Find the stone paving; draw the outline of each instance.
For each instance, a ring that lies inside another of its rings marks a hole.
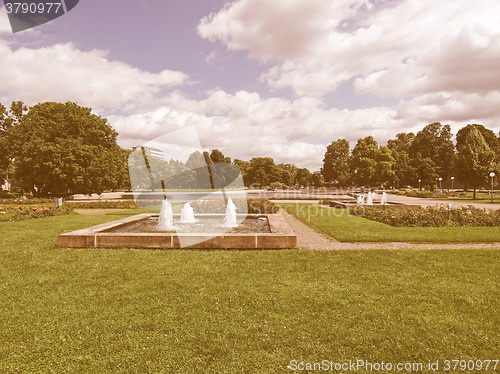
[[[291,228],[297,236],[297,246],[300,248],[318,250],[358,250],[381,249],[405,249],[420,250],[443,249],[500,249],[500,242],[494,243],[447,243],[443,244],[439,243],[416,243],[394,242],[385,243],[381,242],[373,243],[364,242],[350,243],[343,243],[327,237],[323,234],[316,231],[305,224],[295,217],[287,213],[283,213],[285,219]]]

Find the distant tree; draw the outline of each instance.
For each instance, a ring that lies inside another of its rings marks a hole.
[[[456,147],[457,149],[465,143],[466,139],[466,135],[470,133],[470,131],[474,128],[479,131],[483,138],[490,148],[492,150],[497,154],[498,154],[500,146],[499,143],[499,139],[497,135],[491,130],[486,128],[482,125],[478,124],[468,124],[468,125],[459,130],[456,135]]]
[[[116,142],[117,133],[111,128],[106,119],[91,113],[91,109],[82,107],[70,101],[64,104],[51,102],[34,105],[29,110],[12,129],[10,139],[12,143],[12,156],[14,160],[15,178],[36,195],[43,196],[51,195],[60,196],[76,193],[99,193],[107,189],[116,188],[120,183],[125,165],[125,154]]]
[[[7,109],[0,102],[0,186],[4,182],[7,177],[8,173],[8,169],[11,162],[9,155],[9,145],[7,137],[7,131],[9,127],[10,120]]]
[[[282,172],[280,168],[276,165],[273,159],[269,157],[255,157],[250,160],[250,167],[248,172],[248,176],[250,184],[257,184],[263,187],[268,185],[273,182],[280,182],[282,176]]]
[[[202,154],[198,151],[193,151],[189,156],[186,162],[185,166],[195,173],[195,181],[194,185],[190,185],[189,188],[204,189],[209,189],[213,188],[213,180],[210,171],[209,166],[211,162],[210,156],[206,150]],[[180,187],[185,188],[180,185]]]
[[[210,154],[210,158],[212,162],[217,163],[231,163],[231,159],[229,157],[225,157],[223,153],[217,149],[214,149]]]
[[[420,186],[429,186],[430,190],[434,190],[434,184],[439,175],[436,171],[437,167],[432,159],[428,157],[424,158],[418,158],[422,156],[419,155],[411,160],[413,169],[418,177],[421,181]],[[418,180],[415,182],[418,183]]]
[[[394,170],[394,179],[398,181],[400,185],[416,185],[418,182],[417,172],[411,163],[410,152],[412,142],[415,138],[415,134],[411,133],[398,133],[395,139],[390,139],[387,144],[387,148],[389,148],[394,159],[393,172]]]
[[[457,141],[457,152],[454,163],[457,174],[457,179],[462,182],[468,187],[474,188],[474,200],[476,197],[476,189],[487,184],[490,172],[494,171],[498,174],[498,161],[495,152],[486,141],[480,131],[476,126],[471,126],[463,129],[460,138],[460,145]]]
[[[282,170],[282,174],[281,183],[287,186],[295,185],[298,169],[296,165],[288,163],[286,164],[280,163],[282,164],[278,164],[278,167]]]
[[[311,184],[312,182],[312,173],[306,168],[300,168],[297,170],[296,183],[300,186],[307,186]]]
[[[388,142],[387,147],[392,150],[394,150],[400,152],[406,152],[406,153],[410,152],[411,146],[415,138],[415,133],[414,135],[411,131],[410,133],[399,133],[397,134],[395,139],[392,139],[388,140]]]
[[[367,136],[367,137],[358,139],[357,143],[352,152],[351,167],[354,171],[354,181],[359,185],[371,186],[377,182],[377,178],[376,174],[377,170],[377,158],[379,154],[378,144],[372,136]]]
[[[350,173],[350,165],[351,159],[349,142],[345,139],[338,139],[327,146],[327,150],[325,154],[321,171],[325,181],[334,182],[342,186],[344,186],[348,184]]]
[[[400,182],[395,173],[394,166],[395,168],[395,160],[390,149],[385,146],[380,146],[377,153],[376,158],[376,168],[374,180],[375,180],[377,184],[382,185],[390,184],[390,182],[394,180]]]
[[[237,159],[235,159],[233,163],[239,167],[242,175],[243,177],[244,185],[248,187],[251,185],[249,178],[249,173],[251,166],[250,162]]]
[[[10,110],[0,103],[0,186],[13,171],[12,164],[12,145],[13,140],[11,134],[12,130],[20,121],[24,115],[27,108],[22,101],[15,101],[11,103]]]
[[[410,147],[410,161],[413,166],[418,166],[419,162],[427,158],[431,160],[435,169],[432,174],[436,174],[446,180],[451,171],[451,164],[454,154],[454,146],[452,140],[451,127],[437,122],[428,125],[422,130],[417,133]],[[422,175],[418,179],[423,179]]]

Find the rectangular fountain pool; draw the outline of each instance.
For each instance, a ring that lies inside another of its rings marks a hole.
[[[277,214],[248,215],[241,225],[235,228],[225,228],[221,227],[224,215],[213,214],[197,215],[198,222],[186,224],[175,223],[176,232],[159,232],[154,230],[158,218],[158,214],[140,214],[138,215],[67,233],[58,236],[58,245],[62,247],[129,248],[231,248],[243,249],[250,248],[275,249],[296,247],[297,241],[296,236],[281,215]]]

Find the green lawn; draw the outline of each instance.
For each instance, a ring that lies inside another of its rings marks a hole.
[[[231,251],[96,249],[56,248],[56,234],[115,219],[121,216],[89,216],[70,215],[25,221],[0,223],[0,286],[0,372],[139,373],[286,373],[291,360],[311,362],[325,360],[340,362],[361,359],[376,362],[424,362],[448,359],[499,359],[500,289],[498,283],[500,252],[495,250],[459,250],[409,251],[405,250],[341,251],[271,250],[267,251]]]
[[[395,227],[359,217],[349,215],[347,210],[330,208],[313,204],[301,203],[297,204],[278,204],[290,213],[297,215],[300,219],[337,240],[349,242],[395,242],[399,241],[410,242],[434,242],[438,243],[451,242],[500,242],[500,228],[494,227]]]
[[[468,191],[465,196],[459,196],[456,193],[457,197],[448,197],[447,200],[458,201],[476,203],[491,203],[491,197],[488,193],[482,192],[477,192],[476,194],[476,198],[474,201],[473,196],[473,192]],[[494,191],[493,196],[493,203],[495,204],[499,204],[500,202],[500,192],[496,191]]]

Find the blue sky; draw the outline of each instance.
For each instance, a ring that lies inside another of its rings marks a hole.
[[[500,3],[495,0],[447,0],[432,3],[416,0],[387,1],[377,0],[197,0],[177,1],[141,0],[81,0],[77,7],[63,17],[30,30],[12,34],[5,8],[0,8],[0,100],[6,106],[13,100],[22,100],[30,105],[45,101],[75,101],[106,117],[119,134],[121,146],[131,147],[184,126],[196,125],[203,147],[221,149],[227,156],[248,160],[257,156],[271,156],[278,162],[291,162],[303,167],[319,170],[327,144],[339,138],[347,138],[353,146],[359,137],[372,135],[382,144],[400,132],[417,131],[427,124],[438,121],[452,125],[454,132],[468,123],[481,123],[495,131],[500,131]]]

